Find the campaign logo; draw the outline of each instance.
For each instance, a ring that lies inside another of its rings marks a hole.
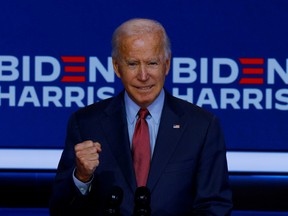
[[[0,56],[0,106],[23,107],[23,106],[46,107],[54,106],[55,107],[69,107],[73,106],[82,107],[91,104],[96,101],[108,98],[115,94],[115,86],[114,88],[115,78],[111,57],[107,57],[107,62],[102,64],[97,57],[73,56],[62,56],[58,59],[51,56],[25,56],[18,58],[15,56]]]
[[[236,59],[226,58],[200,58],[197,62],[194,58],[184,58],[173,58],[173,83],[180,87],[173,87],[173,95],[202,106],[209,106],[213,109],[256,109],[261,110],[265,109],[288,110],[288,58],[283,66],[274,58],[240,58]]]

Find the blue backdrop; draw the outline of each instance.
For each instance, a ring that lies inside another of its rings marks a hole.
[[[197,104],[215,113],[221,121],[229,150],[287,151],[288,93],[288,56],[287,52],[288,42],[288,2],[284,0],[238,0],[234,1],[224,0],[220,1],[206,0],[202,1],[174,0],[159,1],[155,0],[137,1],[99,0],[66,1],[10,0],[0,2],[0,148],[62,148],[64,144],[66,125],[68,119],[72,112],[94,101],[101,100],[116,94],[123,88],[111,67],[110,42],[113,30],[125,20],[136,17],[152,18],[162,22],[172,42],[172,65],[166,84],[167,90],[176,96]]]

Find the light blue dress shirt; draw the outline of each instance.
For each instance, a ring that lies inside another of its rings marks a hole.
[[[147,123],[148,123],[150,139],[151,157],[152,157],[154,151],[155,145],[156,140],[160,122],[161,115],[164,103],[165,95],[163,88],[159,95],[153,103],[149,106],[147,108],[150,114],[146,118]],[[130,144],[131,150],[132,148],[132,138],[134,133],[134,129],[138,118],[137,114],[140,108],[131,98],[130,99],[128,95],[125,91],[124,99],[126,111],[127,121]]]

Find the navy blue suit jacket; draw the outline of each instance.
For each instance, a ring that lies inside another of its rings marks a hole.
[[[231,194],[228,183],[228,177],[225,144],[218,120],[214,115],[190,103],[176,98],[165,92],[165,100],[155,147],[150,169],[147,185],[151,193],[151,207],[153,216],[184,215],[215,215],[220,216],[229,215],[232,207]],[[66,215],[67,211],[71,215],[102,215],[107,201],[107,197],[114,185],[123,188],[124,196],[121,206],[121,214],[129,216],[133,214],[134,200],[134,195],[136,188],[136,183],[131,154],[123,96],[123,92],[117,96],[94,104],[79,110],[71,116],[68,126],[66,144],[59,164],[50,205],[51,215]],[[86,140],[100,141],[102,148],[100,155],[100,164],[95,171],[91,189],[88,195],[83,196],[75,186],[72,177],[72,173],[75,167],[74,145]]]

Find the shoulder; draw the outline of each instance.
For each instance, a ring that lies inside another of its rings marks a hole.
[[[216,117],[213,113],[197,105],[182,99],[178,98],[174,96],[169,93],[166,93],[166,104],[171,107],[174,111],[180,115],[183,115],[187,117],[192,117],[198,119],[208,120],[208,121]]]
[[[98,118],[98,119],[104,116],[108,115],[116,110],[118,110],[122,108],[123,106],[123,94],[121,93],[116,96],[103,100],[99,101],[87,106],[82,108],[78,110],[74,113],[72,114],[78,119],[88,120],[92,118],[94,118],[92,119]]]
[[[88,116],[92,114],[98,113],[100,111],[104,111],[114,99],[116,97],[112,97],[110,98],[96,102],[92,104],[85,107],[81,108],[74,113],[78,116],[84,116],[88,115]]]
[[[170,108],[179,118],[182,123],[192,130],[188,130],[190,131],[197,131],[200,135],[204,131],[212,130],[217,133],[222,130],[221,128],[221,124],[219,118],[213,113],[205,109],[187,101],[175,97],[171,95],[167,97],[167,107],[173,107],[171,108]],[[165,117],[169,116],[166,113]]]

